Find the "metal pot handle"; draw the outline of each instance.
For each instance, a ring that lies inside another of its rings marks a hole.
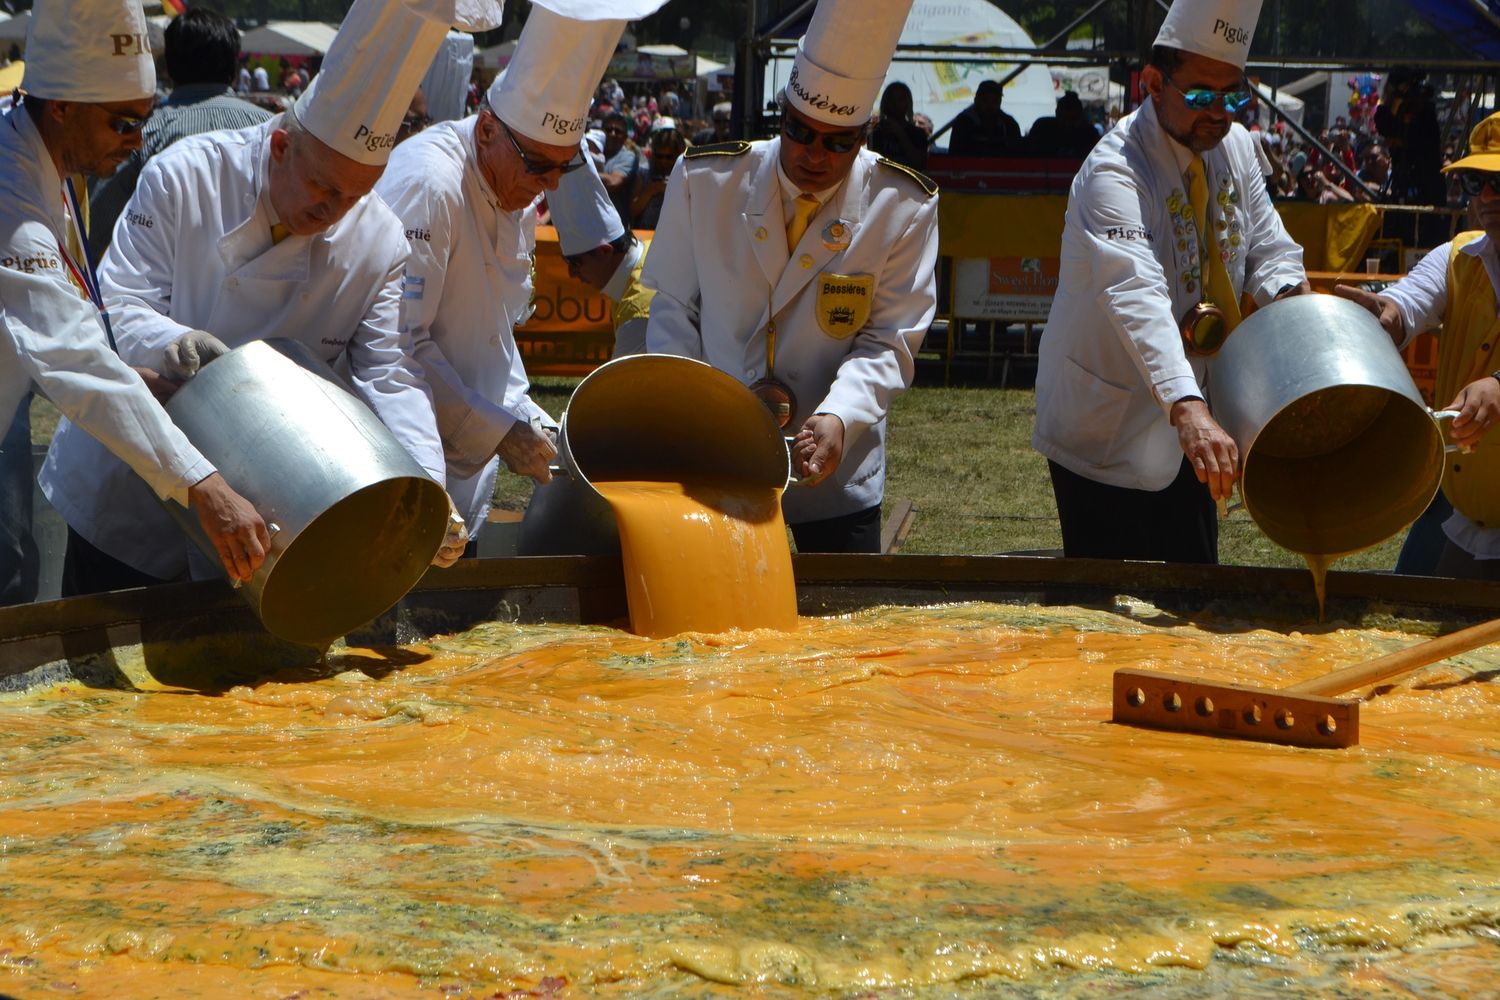
[[[1460,410],[1433,410],[1428,407],[1428,413],[1435,421],[1440,422],[1444,420],[1453,419],[1460,415]],[[1444,449],[1445,453],[1459,452],[1465,454],[1470,453],[1473,449],[1463,448],[1453,443],[1445,443]]]

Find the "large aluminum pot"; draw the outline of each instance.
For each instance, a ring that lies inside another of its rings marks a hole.
[[[1243,463],[1242,495],[1249,514],[1269,538],[1293,552],[1337,556],[1378,544],[1416,519],[1436,494],[1443,469],[1444,439],[1387,332],[1364,308],[1330,294],[1287,297],[1255,312],[1237,327],[1213,361],[1209,383],[1213,415],[1238,444]]]
[[[791,466],[784,436],[766,406],[735,378],[699,361],[668,355],[632,355],[616,359],[595,370],[578,385],[560,422],[559,449],[562,474],[534,491],[519,530],[519,555],[618,554],[619,542],[613,512],[589,480],[682,481],[685,477],[729,479],[781,488],[787,484]]]
[[[448,512],[446,492],[428,476],[364,404],[339,385],[332,370],[300,343],[284,340],[251,342],[209,363],[169,400],[167,412],[193,443],[275,528],[264,564],[240,591],[272,634],[291,641],[320,647],[372,620],[396,603],[422,576],[444,537]],[[181,519],[198,545],[217,563],[219,557],[192,517]]]

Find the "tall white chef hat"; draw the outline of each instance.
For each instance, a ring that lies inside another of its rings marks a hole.
[[[785,91],[788,103],[801,113],[817,121],[836,126],[854,127],[865,124],[870,118],[913,0],[819,0],[806,35],[801,39]]]
[[[535,0],[505,73],[496,79],[486,97],[492,110],[509,128],[538,142],[558,146],[577,144],[583,137],[590,103],[628,20],[645,17],[662,7],[667,0]]]
[[[470,30],[486,30],[499,24],[503,6],[500,0],[355,0],[324,60],[320,71],[295,105],[294,114],[313,135],[338,152],[367,165],[385,165],[396,142],[396,134],[418,86],[453,23]]]
[[[1244,69],[1263,0],[1174,0],[1154,43],[1203,56]]]
[[[154,95],[156,78],[145,16],[140,0],[37,0],[28,29],[23,89],[41,99],[88,102],[112,102],[136,100]]]

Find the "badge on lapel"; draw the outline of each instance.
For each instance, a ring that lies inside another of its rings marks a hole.
[[[836,339],[846,339],[863,327],[869,319],[873,296],[873,275],[848,275],[823,273],[818,276],[816,309],[819,325],[825,334]]]
[[[821,240],[825,249],[831,252],[841,252],[849,247],[851,240],[851,230],[849,225],[841,220],[834,220],[826,225],[821,232]]]

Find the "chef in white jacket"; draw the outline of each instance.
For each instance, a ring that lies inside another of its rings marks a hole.
[[[1231,117],[1251,99],[1243,71],[1260,6],[1259,0],[1175,0],[1141,77],[1149,98],[1097,144],[1073,182],[1065,221],[1060,281],[1040,347],[1034,446],[1048,458],[1067,556],[1217,562],[1216,500],[1229,496],[1240,465],[1235,443],[1209,413],[1213,349],[1240,319],[1243,297],[1263,306],[1278,296],[1308,291],[1300,249],[1289,237],[1267,194],[1252,139]]]
[[[862,149],[866,126],[911,3],[907,0],[821,0],[788,77],[781,136],[766,142],[729,142],[689,149],[672,173],[641,283],[655,291],[647,332],[647,351],[698,358],[742,380],[768,402],[795,436],[792,461],[804,484],[787,490],[782,505],[799,551],[878,551],[884,480],[885,419],[892,400],[912,384],[914,358],[935,311],[937,188],[925,177]]]
[[[0,118],[0,396],[0,436],[4,436],[34,387],[48,397],[111,461],[133,470],[150,504],[169,498],[194,510],[232,577],[247,580],[263,560],[268,540],[265,525],[249,503],[235,493],[167,417],[140,376],[112,351],[93,293],[82,215],[66,194],[70,179],[75,197],[82,189],[80,174],[107,176],[140,144],[140,130],[154,105],[155,76],[142,9],[136,0],[40,0],[29,28],[24,102]],[[22,572],[22,552],[36,552],[30,533],[32,470],[28,424],[5,447],[6,482],[0,500],[0,603],[18,603],[35,597],[35,577]]]
[[[292,110],[257,127],[192,136],[149,161],[116,229],[99,274],[123,357],[183,379],[230,348],[271,336],[297,339],[347,375],[357,393],[436,481],[443,482],[444,467],[430,397],[398,324],[406,241],[400,223],[371,190],[384,167],[412,93],[454,18],[453,0],[358,0],[344,22],[318,76]],[[139,480],[74,427],[60,426],[42,474],[42,487],[71,527],[66,574],[81,592],[133,571],[141,583],[177,578],[189,569],[191,547],[176,526],[151,503]]]
[[[447,460],[447,489],[476,537],[488,512],[499,465],[547,483],[556,422],[528,397],[529,384],[513,331],[530,313],[537,199],[545,191],[555,191],[563,173],[573,174],[585,185],[581,194],[552,209],[586,214],[610,203],[589,197],[589,184],[603,192],[593,165],[580,151],[591,97],[628,20],[645,16],[659,8],[665,0],[538,0],[532,7],[509,66],[489,90],[478,116],[434,126],[399,146],[376,190],[399,216],[410,244],[401,319],[430,385]]]

